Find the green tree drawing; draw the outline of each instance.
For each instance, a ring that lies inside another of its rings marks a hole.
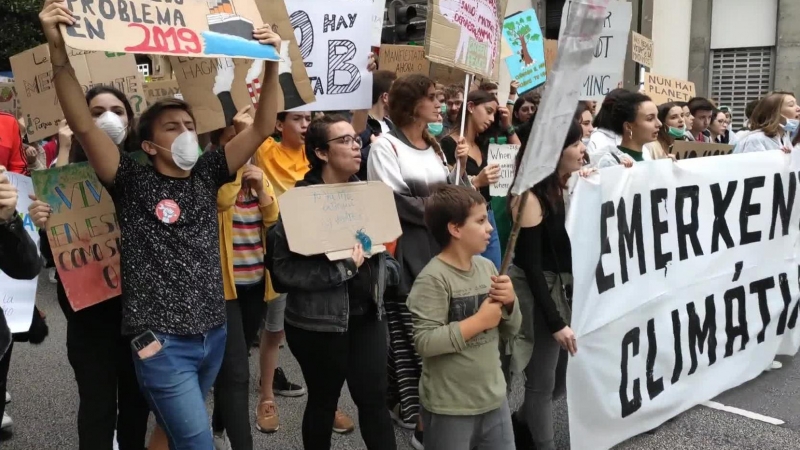
[[[517,20],[506,23],[504,27],[508,33],[512,38],[511,44],[518,46],[521,49],[519,53],[521,60],[526,67],[534,63],[534,61],[530,54],[528,47],[528,42],[537,42],[541,40],[541,35],[533,32],[533,29],[529,23],[533,20],[531,16],[522,17]]]
[[[3,31],[0,35],[0,71],[10,71],[9,57],[41,44],[45,42],[38,16],[43,4],[43,0],[0,0],[0,21]]]

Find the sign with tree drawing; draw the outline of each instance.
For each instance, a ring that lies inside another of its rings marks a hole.
[[[503,35],[511,47],[512,55],[505,59],[511,78],[517,80],[520,85],[518,91],[524,93],[546,82],[546,68],[542,32],[534,9],[530,9],[525,11],[517,13],[506,18],[503,23]]]

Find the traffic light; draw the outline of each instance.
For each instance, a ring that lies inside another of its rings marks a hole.
[[[415,6],[409,5],[403,0],[392,0],[388,9],[389,19],[391,26],[388,33],[383,33],[383,38],[393,44],[400,42],[407,41],[418,32],[417,25],[409,22],[417,16],[417,11]]]

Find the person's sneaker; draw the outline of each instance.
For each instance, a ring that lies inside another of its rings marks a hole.
[[[535,450],[535,445],[529,429],[526,423],[518,417],[518,413],[514,412],[511,416],[513,430],[515,439],[516,449],[519,450]]]
[[[773,360],[769,366],[763,371],[765,372],[769,372],[772,370],[777,370],[783,368],[782,363],[776,360]]]
[[[5,399],[5,403],[7,404],[11,402],[11,397],[9,392],[7,391],[6,390]]]
[[[55,267],[49,269],[48,278],[49,282],[54,284],[57,283],[56,276],[57,272]]]
[[[345,434],[351,432],[355,429],[355,425],[353,421],[342,411],[337,409],[334,420],[333,427],[333,431],[340,434]]]
[[[2,418],[2,422],[0,422],[0,430],[6,430],[13,426],[13,422],[11,418],[8,414],[4,412]]]
[[[306,393],[306,389],[299,385],[289,382],[282,368],[278,367],[275,371],[273,383],[273,394],[288,397],[296,397],[304,395]]]
[[[274,401],[265,400],[260,403],[257,408],[257,415],[256,426],[259,431],[263,433],[273,433],[279,430],[280,426],[277,406]]]
[[[224,432],[221,434],[214,433],[213,439],[214,443],[214,450],[232,450],[231,446],[226,434]]]
[[[394,407],[390,409],[390,415],[396,425],[400,427],[405,429],[412,430],[416,428],[417,424],[414,422],[404,422],[401,416],[400,411],[400,403],[394,405]]]
[[[415,429],[414,433],[411,439],[410,444],[415,450],[424,450],[423,434],[422,430]]]

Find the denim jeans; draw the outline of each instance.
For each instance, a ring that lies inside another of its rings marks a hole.
[[[163,348],[154,355],[143,360],[134,352],[133,358],[140,387],[158,422],[165,432],[169,440],[171,450],[214,450],[212,435],[205,403],[205,398],[214,382],[221,366],[226,344],[226,325],[221,325],[202,334],[183,336],[154,332]]]
[[[481,256],[485,257],[494,263],[495,267],[499,270],[502,263],[501,254],[501,249],[498,231],[493,210],[488,210],[488,219],[493,228],[488,246]]]

